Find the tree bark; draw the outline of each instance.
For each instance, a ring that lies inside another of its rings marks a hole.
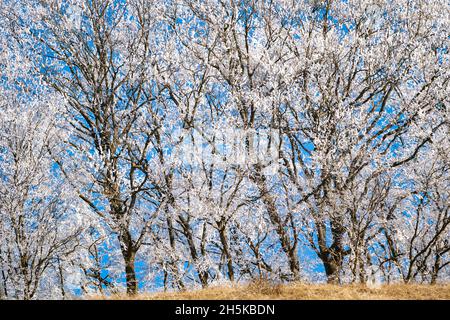
[[[261,171],[261,167],[259,165],[255,165],[255,174],[251,176],[256,183],[260,194],[263,201],[266,206],[270,220],[275,227],[280,242],[283,250],[287,257],[289,265],[293,280],[296,281],[300,280],[300,270],[299,261],[297,253],[297,239],[291,240],[288,233],[285,229],[285,226],[281,218],[278,214],[274,199],[267,189],[265,178]]]
[[[137,293],[137,282],[135,268],[135,253],[133,252],[128,254],[124,257],[126,258],[125,263],[126,280],[127,288],[127,294],[132,295],[138,294]]]
[[[137,294],[138,288],[136,275],[135,268],[135,261],[136,251],[133,245],[132,241],[131,236],[126,229],[120,237],[120,239],[122,250],[122,254],[124,259],[125,265],[126,284],[127,288],[127,294],[132,295]]]
[[[222,250],[226,260],[228,275],[230,281],[233,283],[235,279],[234,274],[233,263],[231,255],[229,251],[228,241],[227,240],[226,230],[224,227],[219,229],[219,234],[222,245]]]

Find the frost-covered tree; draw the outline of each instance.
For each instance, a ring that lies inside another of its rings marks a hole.
[[[77,272],[69,265],[81,256],[83,250],[79,250],[82,244],[81,234],[86,226],[83,213],[85,209],[75,197],[70,187],[54,169],[54,163],[48,150],[60,150],[61,138],[64,134],[61,130],[54,103],[58,101],[58,97],[39,87],[31,88],[32,80],[26,81],[26,72],[15,74],[11,68],[6,67],[2,59],[2,78],[8,81],[0,87],[0,229],[1,242],[0,247],[1,296],[8,298],[29,299],[36,297],[65,297],[68,284],[65,277],[61,274],[63,269],[67,272]],[[14,55],[7,55],[4,46],[0,55],[4,58],[14,59]],[[19,59],[15,62],[20,65]]]
[[[32,1],[23,6],[25,17],[33,17],[22,25],[28,33],[30,50],[37,55],[36,63],[47,86],[51,87],[66,100],[65,119],[72,130],[65,141],[66,149],[64,154],[55,155],[55,159],[66,178],[78,191],[78,195],[102,218],[104,223],[117,238],[123,258],[128,293],[137,293],[135,259],[153,219],[164,201],[164,192],[160,187],[157,174],[158,167],[153,167],[153,153],[159,146],[158,140],[161,128],[161,118],[165,118],[165,112],[155,101],[156,87],[153,80],[156,71],[153,67],[157,60],[155,45],[158,41],[151,32],[154,27],[154,14],[151,7],[144,1]]]

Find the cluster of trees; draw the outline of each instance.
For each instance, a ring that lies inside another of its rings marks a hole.
[[[0,0],[0,298],[69,298],[80,294],[163,289],[182,290],[223,281],[237,282],[260,278],[278,281],[326,281],[330,283],[405,282],[435,283],[448,280],[450,273],[450,224],[449,53],[450,7],[439,0],[300,0]]]

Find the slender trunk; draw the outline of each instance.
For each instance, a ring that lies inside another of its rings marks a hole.
[[[180,279],[177,265],[177,261],[174,261],[171,256],[168,262],[171,270],[172,276],[172,277],[176,279],[174,280],[179,289],[184,290],[185,288],[183,281]],[[167,220],[167,225],[170,245],[173,252],[176,252],[175,231],[173,225],[171,217],[167,217],[166,222]],[[169,275],[165,273],[165,281],[167,281]]]
[[[440,256],[438,253],[435,258],[435,261],[432,269],[430,285],[431,284],[433,285],[436,284],[438,277],[440,265]]]
[[[135,261],[136,251],[133,245],[132,239],[130,234],[128,230],[124,230],[120,237],[120,240],[122,248],[122,254],[124,259],[125,265],[126,284],[127,288],[127,294],[132,295],[137,294],[137,282],[135,270]]]
[[[65,299],[66,297],[65,287],[64,282],[63,270],[61,265],[61,261],[59,257],[58,260],[58,269],[59,273],[60,287],[62,298]]]
[[[266,206],[269,216],[271,222],[275,227],[280,242],[283,250],[287,257],[291,273],[294,281],[298,281],[300,273],[299,261],[296,248],[297,241],[294,239],[292,244],[289,234],[285,228],[286,226],[279,215],[273,198],[269,192],[267,188],[265,178],[261,171],[261,167],[257,165],[255,167],[255,174],[251,177],[256,183],[263,201]]]
[[[229,280],[233,282],[235,278],[234,276],[234,272],[232,258],[230,253],[227,238],[226,231],[227,230],[223,227],[219,229],[219,234],[222,246],[223,253],[225,257],[226,261],[228,274]]]
[[[4,293],[5,298],[9,297],[8,296],[7,285],[6,276],[4,271],[3,269],[1,273],[2,275],[2,286],[0,286],[0,299]]]
[[[22,255],[20,259],[21,272],[22,274],[24,290],[23,291],[23,299],[26,300],[30,300],[31,298],[30,289],[31,284],[30,283],[28,272],[28,259],[26,255]]]
[[[435,285],[437,282],[438,274],[434,272],[432,274],[430,283],[431,285]]]
[[[359,282],[362,284],[366,284],[367,280],[367,277],[366,266],[364,262],[364,256],[367,256],[367,254],[363,254],[359,259]],[[370,255],[369,258],[368,262],[370,262]],[[369,264],[367,264],[367,269],[369,266]]]
[[[164,292],[166,292],[168,288],[168,273],[165,269],[163,272],[163,278]]]
[[[179,216],[179,221],[183,229],[184,236],[185,236],[188,243],[188,245],[191,255],[192,260],[193,260],[195,264],[198,260],[198,256],[197,249],[196,249],[191,229],[188,222],[181,216]],[[201,270],[197,270],[199,278],[203,288],[206,288],[208,283],[208,272]]]
[[[289,262],[289,266],[291,271],[293,275],[293,280],[295,281],[299,281],[300,279],[300,273],[299,260],[297,254],[297,250],[294,250],[292,249],[288,251]]]

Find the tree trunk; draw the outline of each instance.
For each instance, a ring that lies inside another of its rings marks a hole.
[[[183,233],[186,238],[193,262],[196,263],[198,260],[198,255],[193,236],[191,228],[188,222],[181,216],[179,216],[179,221],[183,229]],[[208,284],[208,272],[201,270],[197,269],[198,275],[200,282],[201,283],[203,288],[206,288]]]
[[[132,295],[138,294],[137,293],[137,283],[135,269],[135,252],[130,252],[132,253],[128,253],[125,257],[125,268],[126,276],[127,294]]]
[[[135,261],[136,251],[133,245],[132,239],[130,234],[128,230],[124,230],[119,239],[121,243],[122,250],[122,254],[124,259],[125,265],[126,282],[127,290],[127,294],[132,295],[137,294],[137,282],[135,270]]]
[[[175,261],[171,256],[168,262],[168,263],[170,267],[172,275],[174,279],[175,284],[177,285],[179,289],[184,290],[185,288],[183,281],[180,278],[177,265],[177,261]],[[175,253],[177,249],[176,247],[175,236],[175,231],[173,226],[172,219],[168,215],[166,220],[167,224],[169,238],[169,241],[171,248]],[[169,275],[164,275],[168,278]]]
[[[224,254],[226,261],[228,274],[229,280],[233,282],[234,280],[234,275],[233,264],[231,255],[229,251],[228,241],[227,240],[226,230],[224,227],[219,229],[219,234],[222,245],[223,254]]]
[[[288,253],[287,252],[289,259],[289,266],[293,276],[293,280],[295,281],[299,281],[300,279],[300,270],[299,261],[297,253],[296,246],[295,247],[290,249]]]
[[[5,299],[6,298],[8,297],[7,285],[6,278],[4,270],[2,270],[1,273],[2,277],[2,281],[0,283],[0,298],[1,300],[3,295]]]
[[[328,284],[340,284],[340,273],[344,256],[349,253],[344,250],[343,243],[344,230],[340,221],[336,220],[330,222],[333,242],[330,246],[327,246],[326,231],[325,224],[319,220],[320,221],[316,221],[319,247],[319,256],[324,266]]]
[[[324,265],[327,278],[327,283],[332,284],[339,284],[340,280],[339,274],[340,270],[340,268],[337,263],[331,260],[327,260],[329,261],[324,262]]]
[[[256,183],[263,201],[267,208],[268,214],[271,222],[274,226],[279,238],[282,248],[285,253],[287,257],[291,273],[294,281],[298,281],[300,272],[299,261],[297,254],[297,240],[293,238],[293,243],[292,243],[288,233],[285,229],[286,226],[279,215],[273,198],[269,192],[266,185],[265,178],[261,171],[261,167],[257,165],[255,167],[255,173],[252,177]]]
[[[440,255],[438,254],[436,254],[435,261],[432,270],[431,275],[431,279],[430,284],[432,285],[436,284],[438,277],[440,266]]]

